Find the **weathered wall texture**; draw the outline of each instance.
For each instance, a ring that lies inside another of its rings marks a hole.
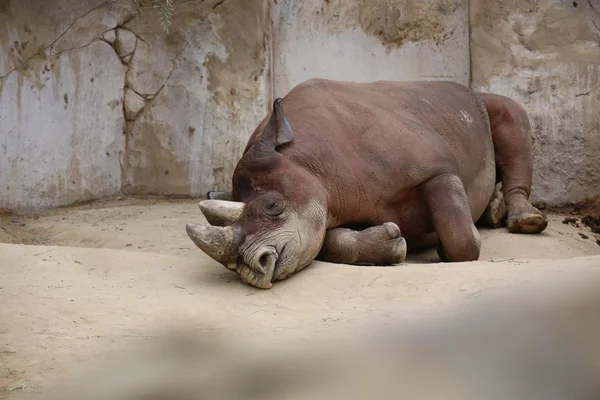
[[[270,97],[269,58],[269,2],[264,0],[214,0],[181,1],[176,5],[175,22],[167,34],[160,28],[152,0],[61,0],[26,2],[0,0],[0,208],[31,209],[56,206],[113,195],[121,192],[196,196],[214,188],[227,187],[234,167],[254,127],[266,114]]]
[[[40,1],[37,8],[26,2],[0,2],[0,98],[0,207],[38,208],[92,199],[117,193],[121,186],[120,156],[124,148],[122,103],[123,97],[124,67],[110,45],[95,38],[110,26],[116,25],[129,15],[129,9],[123,6],[103,5],[99,0],[84,2],[72,0],[62,2],[61,7]]]
[[[175,23],[169,35],[165,35],[156,24],[156,10],[148,7],[124,26],[138,36],[125,81],[130,94],[144,108],[127,123],[127,152],[124,163],[124,191],[131,193],[172,194],[202,196],[209,190],[229,187],[234,168],[246,144],[247,139],[268,110],[268,94],[270,90],[268,62],[269,3],[262,0],[229,0],[209,2],[193,1],[176,5]]]
[[[509,96],[520,102],[528,111],[534,134],[535,164],[533,198],[556,204],[584,199],[587,195],[600,195],[600,0],[471,0],[471,21],[472,87]]]
[[[469,36],[467,0],[431,0],[423,1],[401,0],[302,0],[280,0],[273,8],[273,64],[275,96],[280,96],[302,81],[314,77],[356,81],[436,79],[451,80],[469,84]]]
[[[534,128],[536,159],[534,198],[556,204],[600,193],[600,113],[599,72],[600,65],[599,0],[428,0],[419,2],[407,0],[174,0],[175,13],[169,34],[159,26],[153,0],[0,0],[0,209],[42,208],[62,205],[119,194],[203,195],[207,190],[229,188],[232,171],[254,127],[266,114],[274,97],[283,95],[298,82],[314,77],[356,81],[430,79],[451,80],[511,96],[527,107]]]

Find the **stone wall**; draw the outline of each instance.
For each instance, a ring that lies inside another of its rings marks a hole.
[[[215,0],[179,1],[175,7],[174,23],[168,34],[161,29],[152,0],[37,0],[33,3],[1,0],[0,16],[0,208],[33,209],[64,205],[124,193],[198,196],[210,189],[227,187],[234,167],[252,130],[268,110],[270,100],[269,37],[269,2],[262,0]]]
[[[278,5],[273,7],[273,67],[275,96],[282,96],[295,85],[309,78],[316,77],[353,81],[439,79],[456,81],[465,84],[469,83],[469,33],[467,0],[432,0],[424,1],[402,0],[279,0]]]
[[[87,1],[71,0],[61,2],[60,8],[48,1],[37,1],[35,8],[25,2],[9,1],[0,3],[0,208],[41,208],[112,195],[120,190],[121,184],[120,158],[124,149],[123,87],[125,68],[110,45],[96,38],[104,31],[122,22],[131,15],[131,8],[111,5],[102,5],[101,0]]]
[[[506,95],[520,102],[528,112],[534,135],[534,148],[535,154],[533,198],[555,204],[580,200],[588,196],[600,194],[600,0],[470,0],[471,26],[472,88]]]
[[[594,155],[600,149],[598,71],[600,62],[597,0],[575,2],[554,0],[430,0],[419,2],[407,0],[176,0],[172,29],[166,34],[158,23],[153,0],[0,0],[0,208],[35,209],[64,205],[118,194],[203,195],[207,190],[228,188],[234,167],[254,127],[266,114],[274,96],[282,96],[294,85],[313,76],[355,81],[429,79],[452,80],[514,97],[528,109],[535,132],[536,161],[534,198],[556,204],[600,193],[600,158]]]

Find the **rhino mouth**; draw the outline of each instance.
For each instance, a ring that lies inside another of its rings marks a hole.
[[[274,247],[268,246],[260,248],[249,257],[245,257],[237,264],[236,272],[244,283],[259,288],[268,289],[272,287],[272,282],[274,279],[280,259],[279,254]]]
[[[260,288],[270,288],[275,281],[286,279],[289,274],[288,271],[289,267],[288,263],[289,259],[287,252],[287,242],[280,246],[269,246],[262,249],[256,253],[250,260],[240,263],[236,271],[244,283]]]

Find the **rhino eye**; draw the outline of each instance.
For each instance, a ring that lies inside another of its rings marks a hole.
[[[283,211],[285,207],[283,203],[278,201],[274,199],[269,199],[263,203],[263,209],[266,214],[270,216],[276,216],[280,215]]]

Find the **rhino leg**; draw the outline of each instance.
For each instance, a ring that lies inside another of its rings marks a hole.
[[[529,202],[532,180],[533,163],[532,144],[532,132],[526,111],[516,102],[504,96],[480,93],[489,115],[498,174],[497,179],[502,182],[502,189],[507,210],[507,226],[510,233],[541,233],[547,226],[548,222],[546,216]]]
[[[479,258],[481,242],[479,234],[473,222],[468,200],[462,182],[458,176],[451,174],[442,174],[422,183],[422,193],[430,213],[432,222],[439,239],[438,246],[438,254],[443,262],[452,262],[473,261]]]
[[[501,184],[498,184],[495,189],[491,199],[489,203],[484,212],[476,224],[491,228],[497,228],[503,225],[507,214],[506,207],[503,194],[501,190]]]
[[[407,251],[406,241],[401,235],[400,228],[394,223],[388,222],[381,225],[375,226],[359,231],[346,228],[336,228],[327,231],[323,245],[317,259],[322,261],[355,265],[389,265],[401,263],[405,260]]]

